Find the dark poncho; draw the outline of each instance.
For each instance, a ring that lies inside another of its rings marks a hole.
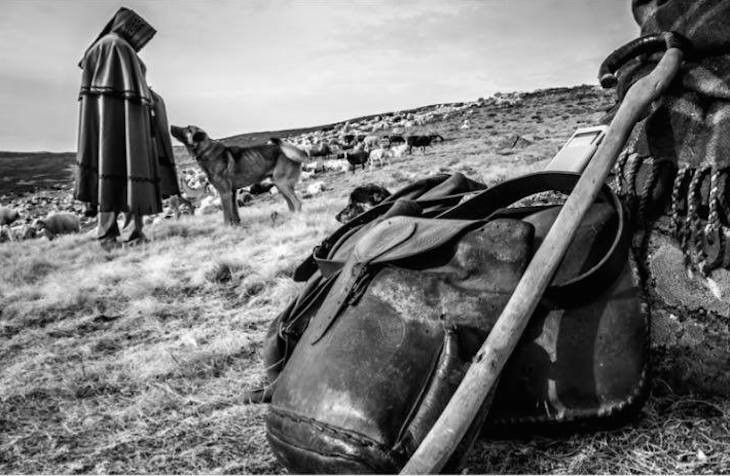
[[[161,212],[161,196],[178,193],[174,164],[166,123],[164,104],[150,89],[145,80],[146,67],[136,53],[154,35],[155,30],[131,10],[122,8],[108,24],[97,39],[86,52],[80,64],[83,71],[79,98],[80,106],[75,198],[98,206],[101,212],[130,212],[143,215]]]

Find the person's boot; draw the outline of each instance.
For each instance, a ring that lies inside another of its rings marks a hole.
[[[93,218],[97,216],[98,210],[97,206],[91,203],[85,203],[84,206],[84,210],[83,215],[86,217]]]

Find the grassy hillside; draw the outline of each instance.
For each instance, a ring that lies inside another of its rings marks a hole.
[[[267,446],[264,427],[265,405],[245,405],[241,393],[262,384],[261,344],[268,325],[301,287],[290,278],[299,261],[337,225],[333,215],[344,206],[353,186],[372,181],[393,190],[417,178],[436,172],[460,172],[489,184],[542,168],[576,127],[594,123],[611,102],[610,96],[590,88],[530,94],[521,105],[507,108],[480,108],[471,117],[472,129],[459,129],[463,118],[457,117],[428,127],[448,139],[421,155],[420,151],[372,172],[332,173],[311,179],[324,181],[325,192],[304,201],[303,213],[290,214],[280,196],[266,196],[241,209],[242,227],[223,227],[220,214],[164,221],[148,228],[150,243],[104,252],[89,235],[66,236],[53,241],[35,240],[0,244],[0,473],[276,473],[284,471]],[[730,469],[730,404],[724,396],[707,393],[677,393],[660,367],[654,379],[652,396],[639,420],[617,430],[588,433],[507,438],[502,435],[480,440],[466,463],[470,473],[723,473]],[[516,133],[531,140],[523,149],[497,153],[504,137]]]
[[[16,195],[34,191],[60,187],[71,182],[76,153],[61,153],[39,152],[30,153],[14,152],[0,152],[0,196],[12,194]]]

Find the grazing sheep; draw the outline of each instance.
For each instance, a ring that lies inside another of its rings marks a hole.
[[[205,197],[201,200],[200,204],[196,211],[199,215],[205,215],[215,213],[222,209],[222,204],[219,196],[210,195]]]
[[[332,154],[332,150],[327,143],[323,142],[305,149],[306,154],[309,158],[316,157],[326,157]]]
[[[438,139],[439,141],[443,142],[443,137],[437,134],[433,134],[425,136],[417,135],[406,136],[406,142],[408,145],[408,154],[412,153],[412,147],[420,147],[425,154],[425,148],[432,145],[432,143]]]
[[[471,125],[470,120],[466,118],[460,127],[460,129],[464,130],[465,129],[470,129]]]
[[[409,149],[409,148],[408,144],[404,143],[402,143],[397,146],[391,147],[390,150],[390,156],[393,158],[400,158],[404,156]]]
[[[369,158],[369,163],[371,171],[376,161],[379,163],[379,167],[381,167],[385,164],[389,165],[390,151],[387,149],[377,148],[379,149],[374,149],[370,151]]]
[[[0,226],[7,225],[12,223],[19,218],[20,215],[18,211],[5,207],[0,207]]]
[[[11,241],[20,241],[35,238],[38,236],[38,231],[34,226],[25,224],[23,225],[12,227],[5,225],[0,226],[0,243]]]
[[[168,200],[168,206],[167,208],[170,213],[165,214],[168,216],[173,216],[177,219],[179,219],[181,215],[194,215],[195,208],[192,202],[181,195],[172,195]]]
[[[33,225],[26,224],[11,228],[15,236],[14,235],[15,240],[26,240],[35,238],[38,236],[39,230]]]
[[[380,139],[380,137],[376,135],[367,135],[362,142],[364,146],[367,150],[369,150],[373,149],[378,146]]]
[[[325,185],[323,181],[319,181],[310,184],[307,186],[303,195],[304,198],[310,198],[321,193],[326,190]]]
[[[56,236],[65,234],[78,233],[80,230],[80,220],[76,215],[69,213],[56,213],[50,215],[45,218],[36,220],[35,226],[38,230],[46,235],[49,240],[53,240]]]
[[[363,170],[369,159],[369,153],[361,148],[356,148],[351,151],[346,151],[343,153],[344,157],[350,164],[352,169],[353,174],[357,165],[361,165]]]
[[[325,171],[345,172],[349,169],[350,165],[346,160],[336,159],[332,159],[324,161],[324,167]]]

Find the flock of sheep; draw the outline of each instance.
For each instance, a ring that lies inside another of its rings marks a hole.
[[[45,237],[52,241],[56,236],[64,234],[77,233],[81,230],[81,219],[75,214],[67,212],[57,212],[48,214],[46,217],[36,219],[29,223],[22,223],[14,225],[14,223],[20,219],[20,213],[16,210],[5,207],[0,207],[0,242],[11,241],[18,241],[35,238]]]
[[[445,139],[437,134],[415,134],[436,122],[457,118],[462,121],[460,129],[468,129],[471,125],[469,118],[477,108],[485,106],[500,107],[511,107],[522,102],[522,93],[496,94],[489,98],[465,103],[445,104],[421,108],[413,112],[393,112],[321,128],[313,132],[287,137],[287,141],[303,149],[313,161],[303,166],[302,178],[306,179],[319,172],[330,171],[354,171],[359,165],[363,169],[388,164],[391,160],[400,158],[419,148],[423,151],[434,143]],[[15,241],[45,236],[50,239],[62,234],[79,232],[87,220],[76,207],[58,206],[44,217],[32,220],[28,217],[21,217],[16,210],[0,206],[0,241]],[[180,171],[181,190],[186,197],[196,203],[195,212],[204,214],[216,211],[218,207],[215,194],[203,172],[197,168],[185,168]],[[255,194],[276,192],[268,184],[258,184],[240,191],[238,202],[240,206],[247,204]],[[145,217],[148,223],[180,215],[179,205],[168,202],[164,212],[156,217]],[[304,196],[312,196],[325,190],[323,182],[314,182],[307,185]],[[194,211],[183,209],[182,214]]]
[[[305,167],[305,173],[311,174],[321,169],[328,170],[354,170],[358,166],[371,168],[387,164],[390,160],[399,158],[419,147],[423,150],[434,142],[444,140],[439,134],[413,134],[417,128],[427,128],[429,124],[449,119],[456,116],[466,116],[460,128],[465,129],[470,127],[469,115],[473,114],[475,109],[487,105],[513,105],[521,100],[520,94],[498,95],[487,100],[482,99],[467,103],[445,104],[423,108],[417,112],[397,113],[389,113],[355,121],[348,121],[340,125],[323,128],[314,132],[287,138],[290,142],[306,151],[311,158],[322,158]]]

